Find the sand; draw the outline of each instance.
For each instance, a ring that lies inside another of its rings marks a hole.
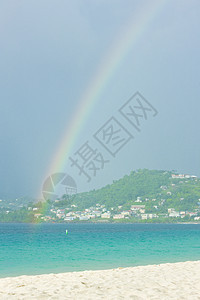
[[[154,265],[135,267],[112,269],[108,270],[76,272],[30,276],[24,276],[4,278],[0,278],[0,299],[56,299],[110,299],[114,300],[121,299],[182,299],[193,299],[191,300],[200,299],[200,261],[195,261],[191,262],[171,263],[158,265]]]

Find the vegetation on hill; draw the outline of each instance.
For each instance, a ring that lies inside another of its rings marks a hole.
[[[141,170],[134,171],[120,179],[115,181],[111,184],[100,189],[78,194],[72,196],[64,195],[56,201],[48,201],[44,203],[39,202],[35,203],[24,204],[23,208],[7,211],[4,209],[0,208],[0,222],[31,222],[39,220],[41,221],[41,216],[52,215],[52,210],[56,211],[60,209],[68,211],[84,211],[85,209],[98,206],[106,208],[106,211],[112,211],[112,213],[119,213],[123,210],[130,210],[132,205],[145,205],[145,214],[157,214],[157,221],[165,219],[169,208],[173,208],[173,211],[180,212],[186,212],[185,216],[185,220],[189,220],[190,216],[189,212],[194,212],[198,217],[200,214],[200,179],[196,177],[185,176],[184,178],[173,178],[172,173],[170,171],[139,169]]]
[[[151,170],[143,169],[145,170],[132,171],[129,175],[125,175],[123,178],[113,182],[113,183],[102,188],[98,190],[94,190],[86,193],[77,194],[76,198],[74,200],[75,204],[76,204],[82,208],[92,206],[97,203],[101,204],[105,204],[107,208],[116,207],[120,205],[129,207],[139,196],[143,199],[148,198],[154,198],[158,196],[161,191],[160,186],[165,185],[169,185],[170,183],[171,172],[159,171],[155,170]]]

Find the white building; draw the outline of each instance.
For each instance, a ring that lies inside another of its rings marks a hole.
[[[184,211],[180,211],[180,215],[184,215],[185,217],[186,213],[185,211]]]
[[[130,212],[128,211],[123,211],[122,210],[121,215],[127,216],[130,216]]]
[[[107,219],[111,217],[111,214],[107,212],[106,212],[102,214],[101,213],[101,218],[107,218]]]
[[[169,217],[180,217],[180,213],[175,211],[174,211],[170,213],[169,212]]]
[[[152,219],[158,217],[156,214],[141,214],[142,221],[143,220]]]
[[[148,218],[148,214],[141,214],[142,221],[143,220],[147,220]]]
[[[89,219],[89,217],[87,216],[79,216],[79,220],[82,221],[90,220]]]
[[[66,221],[72,221],[76,218],[71,216],[67,216],[63,219]]]
[[[94,214],[91,214],[87,215],[90,219],[93,219],[97,216]]]
[[[178,178],[176,179],[181,179],[185,178],[185,175],[183,174],[172,174],[171,176],[173,179]]]
[[[175,209],[173,208],[168,208],[168,212],[169,214],[175,211]]]
[[[65,214],[63,213],[57,213],[56,216],[60,219],[65,217]]]
[[[125,215],[119,214],[117,214],[113,216],[113,219],[124,219]]]
[[[141,209],[145,209],[145,205],[132,205],[131,208],[131,210],[136,211]]]

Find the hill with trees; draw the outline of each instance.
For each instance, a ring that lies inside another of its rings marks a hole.
[[[144,221],[150,219],[154,219],[157,221],[183,221],[200,220],[200,179],[195,176],[176,174],[170,171],[157,170],[139,169],[108,185],[100,189],[74,195],[64,195],[59,199],[52,201],[32,203],[25,201],[23,207],[21,203],[19,208],[5,210],[0,205],[0,222],[23,222],[46,221],[87,220],[95,220],[97,221],[106,215],[111,221],[115,219],[126,219],[126,221]]]

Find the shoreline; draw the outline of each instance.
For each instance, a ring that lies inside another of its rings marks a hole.
[[[200,260],[198,261],[190,261],[174,263],[166,263],[158,265],[151,265],[120,268],[104,270],[71,272],[54,274],[30,275],[24,275],[16,277],[12,277],[0,278],[0,298],[3,299],[74,299],[162,299],[199,299],[200,291]]]
[[[183,224],[190,225],[188,224],[195,225],[199,225],[200,223],[200,222],[118,222],[113,222],[107,221],[103,220],[105,221],[101,221],[91,222],[87,221],[83,222],[84,221],[70,222],[40,222],[36,223],[22,222],[1,222],[0,220],[0,224],[26,224],[33,225],[50,224],[146,224],[150,225],[155,224],[159,225],[163,224],[165,225],[172,224],[174,225],[179,224]]]

